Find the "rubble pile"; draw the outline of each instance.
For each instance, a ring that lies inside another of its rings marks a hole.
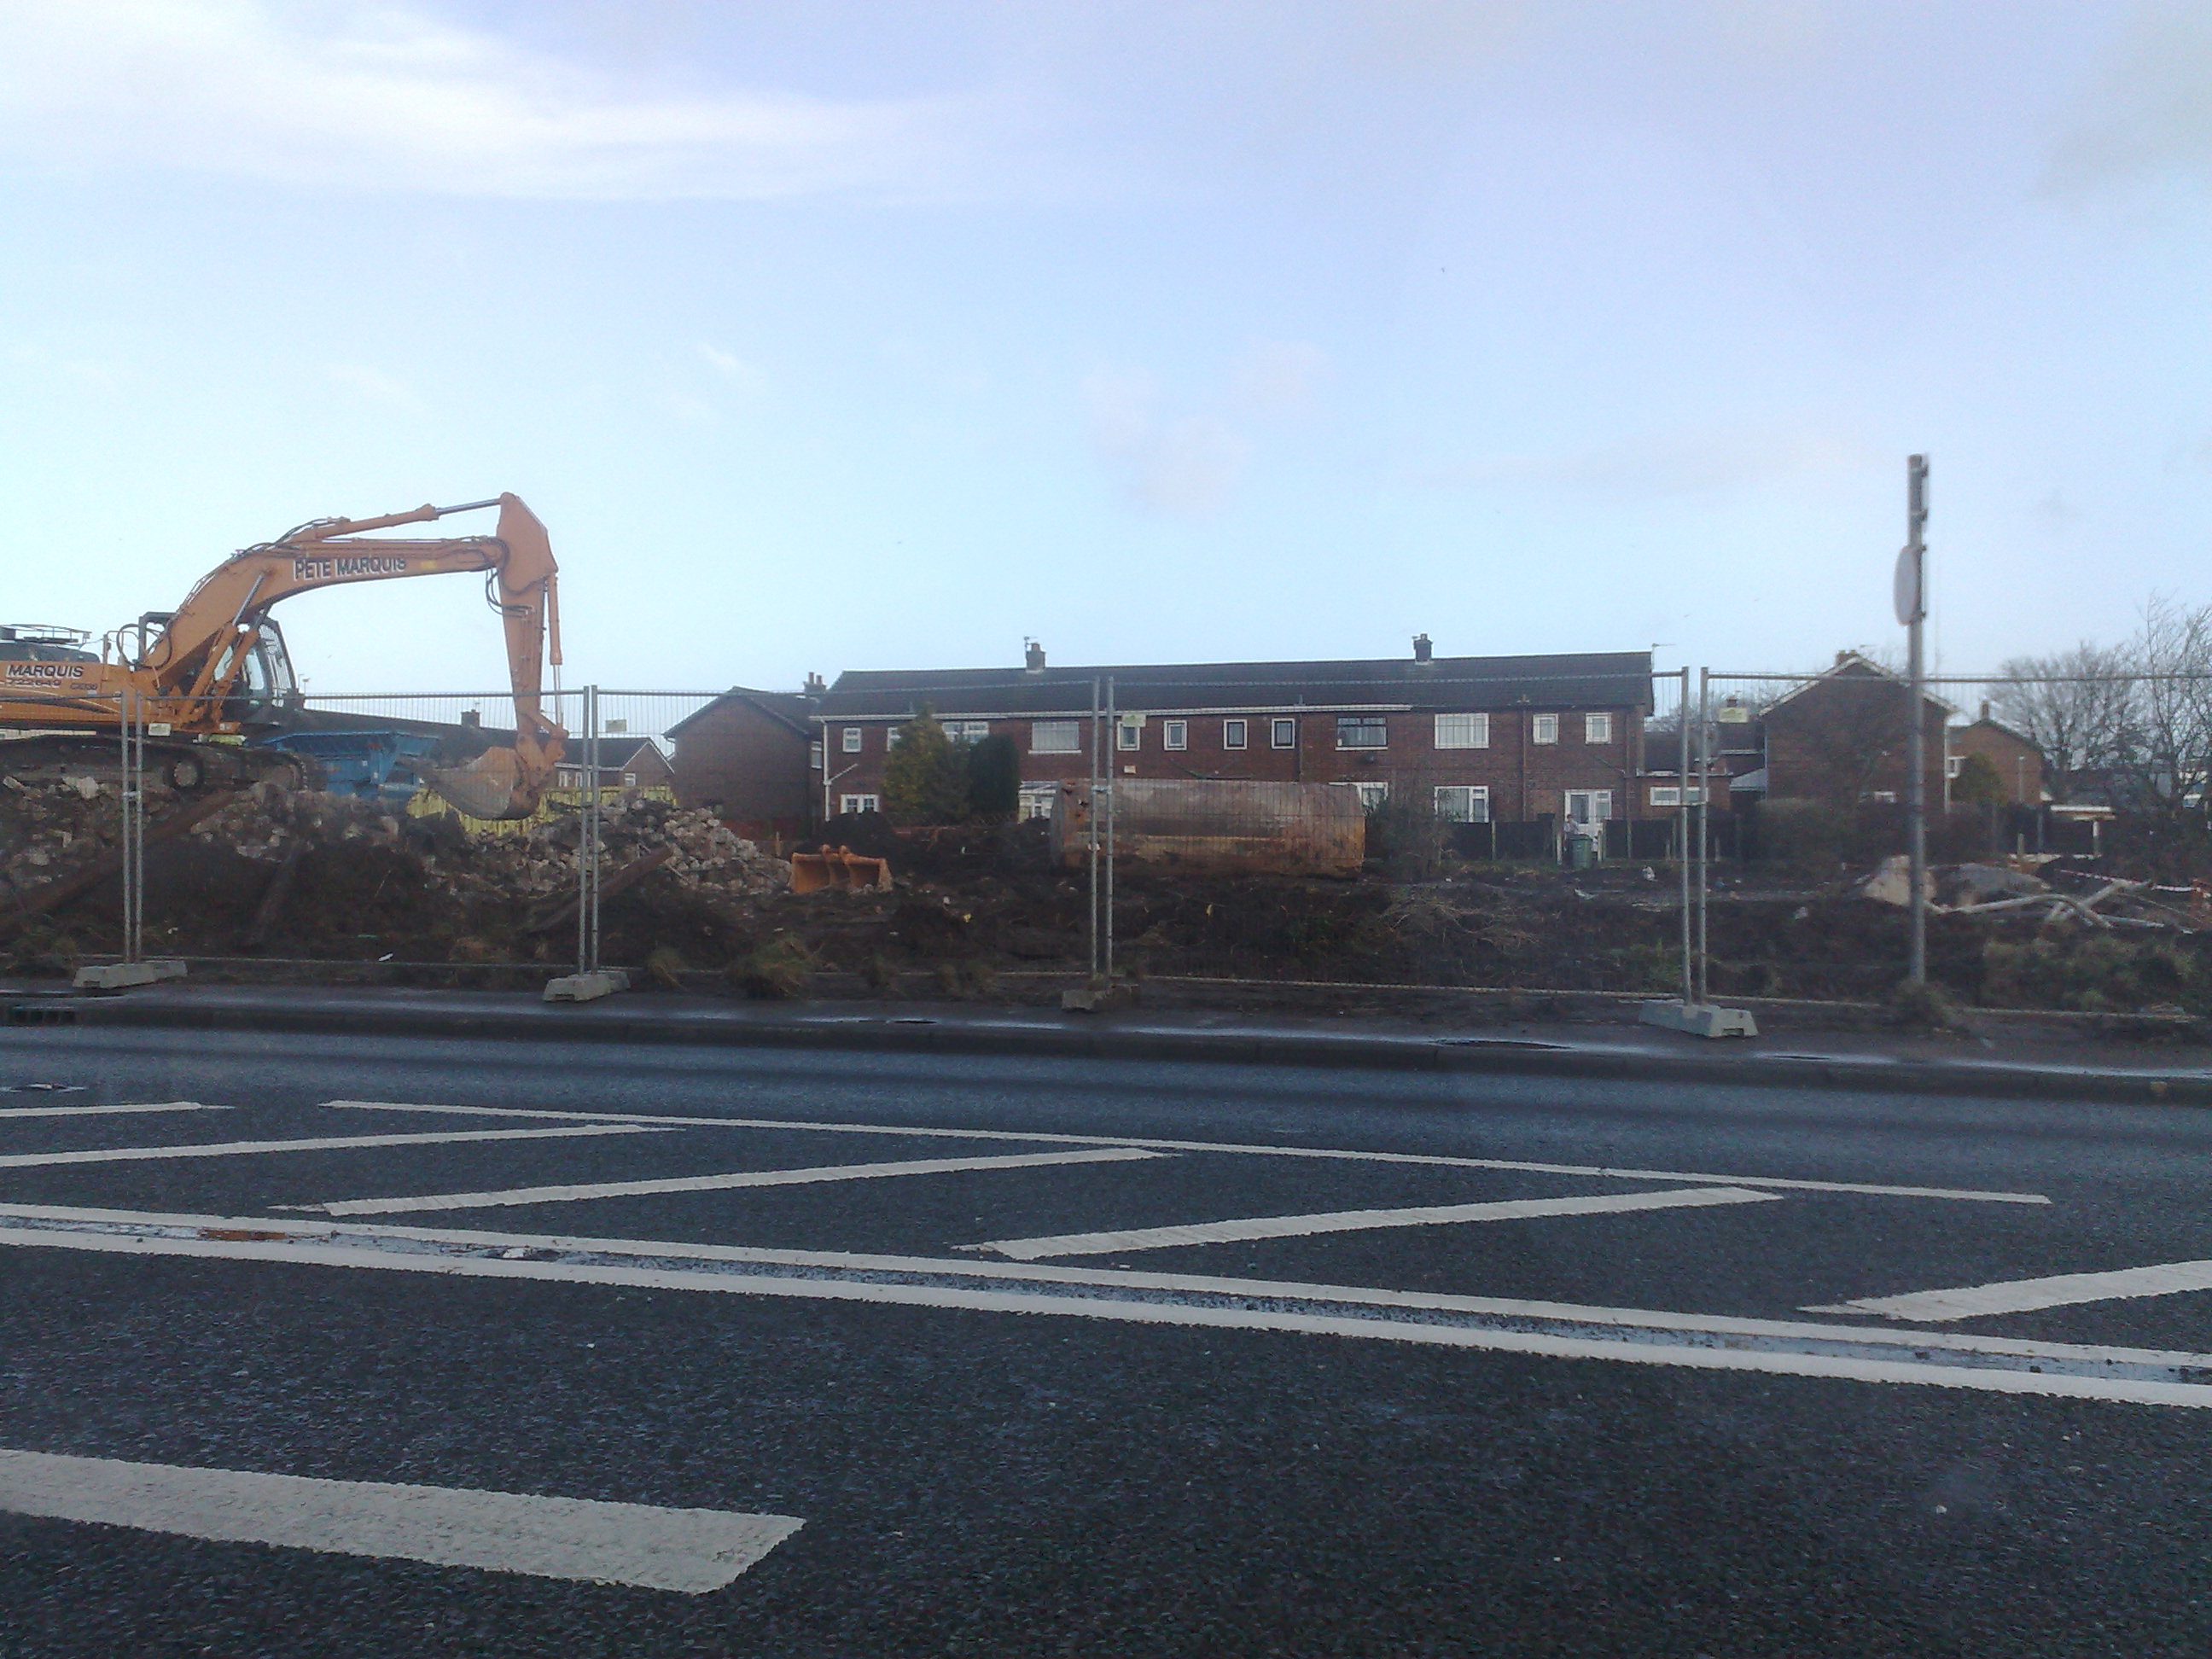
[[[146,790],[149,907],[176,921],[174,948],[218,951],[241,942],[307,955],[378,941],[440,950],[455,936],[526,951],[544,917],[575,894],[580,825],[574,812],[497,831],[472,832],[457,815],[414,817],[379,803],[262,781],[227,799],[182,796],[149,780]],[[704,910],[789,890],[791,867],[703,811],[642,798],[609,804],[602,811],[605,880],[641,865],[661,906]],[[121,835],[121,803],[115,783],[90,777],[0,777],[0,915],[38,909],[42,890],[51,902],[64,884],[112,876]],[[76,925],[101,933],[103,906],[94,903]]]
[[[2042,860],[2049,877],[2014,865],[1970,864],[1930,867],[1925,890],[1930,913],[1987,919],[2012,918],[2034,922],[2076,924],[2097,929],[2148,929],[2191,933],[2212,927],[2212,894],[2202,882],[2185,888],[2159,887],[2145,882],[2053,869],[2054,860]],[[1899,908],[1910,903],[1911,884],[1907,860],[1901,855],[1886,860],[1856,889],[1859,896]]]

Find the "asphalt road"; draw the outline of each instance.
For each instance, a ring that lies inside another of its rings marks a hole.
[[[2212,1644],[2212,1289],[2180,1289],[2212,1255],[2212,1111],[1497,1078],[891,1056],[29,1030],[0,1039],[0,1655],[2203,1655]]]

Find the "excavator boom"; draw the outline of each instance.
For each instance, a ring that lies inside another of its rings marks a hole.
[[[529,817],[555,774],[567,735],[542,707],[545,662],[560,663],[556,568],[544,525],[512,494],[448,507],[428,506],[373,519],[320,520],[301,526],[275,541],[243,550],[204,577],[174,613],[145,618],[132,660],[75,665],[68,673],[44,665],[8,664],[0,699],[0,725],[115,726],[118,699],[131,696],[142,718],[183,734],[238,733],[245,725],[238,690],[274,605],[295,594],[337,586],[453,573],[487,573],[487,597],[502,618],[516,720],[514,747],[489,750],[465,766],[433,771],[431,786],[466,813],[492,818]],[[370,538],[364,534],[496,505],[501,515],[491,536],[424,539]],[[38,691],[37,700],[9,701],[6,690]],[[72,708],[52,694],[74,691],[84,700]]]

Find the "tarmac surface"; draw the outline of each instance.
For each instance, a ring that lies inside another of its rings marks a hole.
[[[637,1044],[81,1025],[0,1032],[0,1655],[326,1655],[2201,1654],[2212,1645],[2212,1112],[2064,1097],[2048,1066],[2035,1098],[1647,1077],[799,1047]]]

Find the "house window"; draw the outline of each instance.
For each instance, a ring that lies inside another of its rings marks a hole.
[[[1437,749],[1480,749],[1490,747],[1489,715],[1483,713],[1437,714],[1434,719],[1434,743]]]
[[[1051,817],[1059,787],[1054,781],[1024,782],[1020,787],[1018,795],[1018,818],[1023,821]]]
[[[1541,714],[1533,716],[1531,737],[1533,742],[1539,744],[1553,744],[1559,742],[1559,716],[1555,714]]]
[[[1291,749],[1297,746],[1297,721],[1292,719],[1275,719],[1271,723],[1271,746],[1276,749]]]
[[[856,726],[847,726],[842,729],[842,751],[848,754],[861,752],[863,742],[863,728]]]
[[[1488,787],[1448,786],[1437,787],[1434,792],[1436,814],[1441,819],[1450,822],[1468,823],[1486,823],[1491,818]]]
[[[1079,722],[1073,720],[1031,721],[1030,752],[1039,754],[1076,754],[1081,752]]]
[[[1188,748],[1188,722],[1180,719],[1163,722],[1163,747],[1169,750],[1182,750]]]
[[[1655,807],[1677,807],[1685,804],[1685,791],[1676,786],[1653,785],[1650,790],[1650,804]],[[1687,804],[1692,805],[1702,804],[1705,792],[1701,787],[1691,786],[1686,792]]]
[[[1613,741],[1613,721],[1611,713],[1601,714],[1587,714],[1584,717],[1584,739],[1587,744],[1607,744]]]
[[[1383,781],[1358,782],[1351,786],[1357,793],[1363,810],[1371,811],[1382,805],[1388,799],[1389,784]]]
[[[873,813],[880,811],[880,797],[875,793],[848,793],[839,796],[841,815]]]
[[[1387,724],[1382,717],[1368,715],[1338,716],[1337,724],[1337,748],[1341,749],[1381,748],[1387,745]]]
[[[809,761],[810,769],[820,770],[823,767],[823,744],[818,741],[809,744]]]
[[[634,772],[625,772],[623,775],[623,781],[624,788],[635,788],[637,785],[637,774]]]
[[[1947,777],[1955,779],[1960,775],[1965,757],[1955,755],[1945,757],[1945,773]]]
[[[954,720],[940,722],[948,738],[955,743],[979,743],[990,735],[989,722],[984,720]]]
[[[1246,747],[1248,724],[1244,719],[1225,719],[1223,723],[1222,744],[1224,750],[1242,750]]]
[[[1126,721],[1117,721],[1115,728],[1117,750],[1135,751],[1140,749],[1142,727]]]

